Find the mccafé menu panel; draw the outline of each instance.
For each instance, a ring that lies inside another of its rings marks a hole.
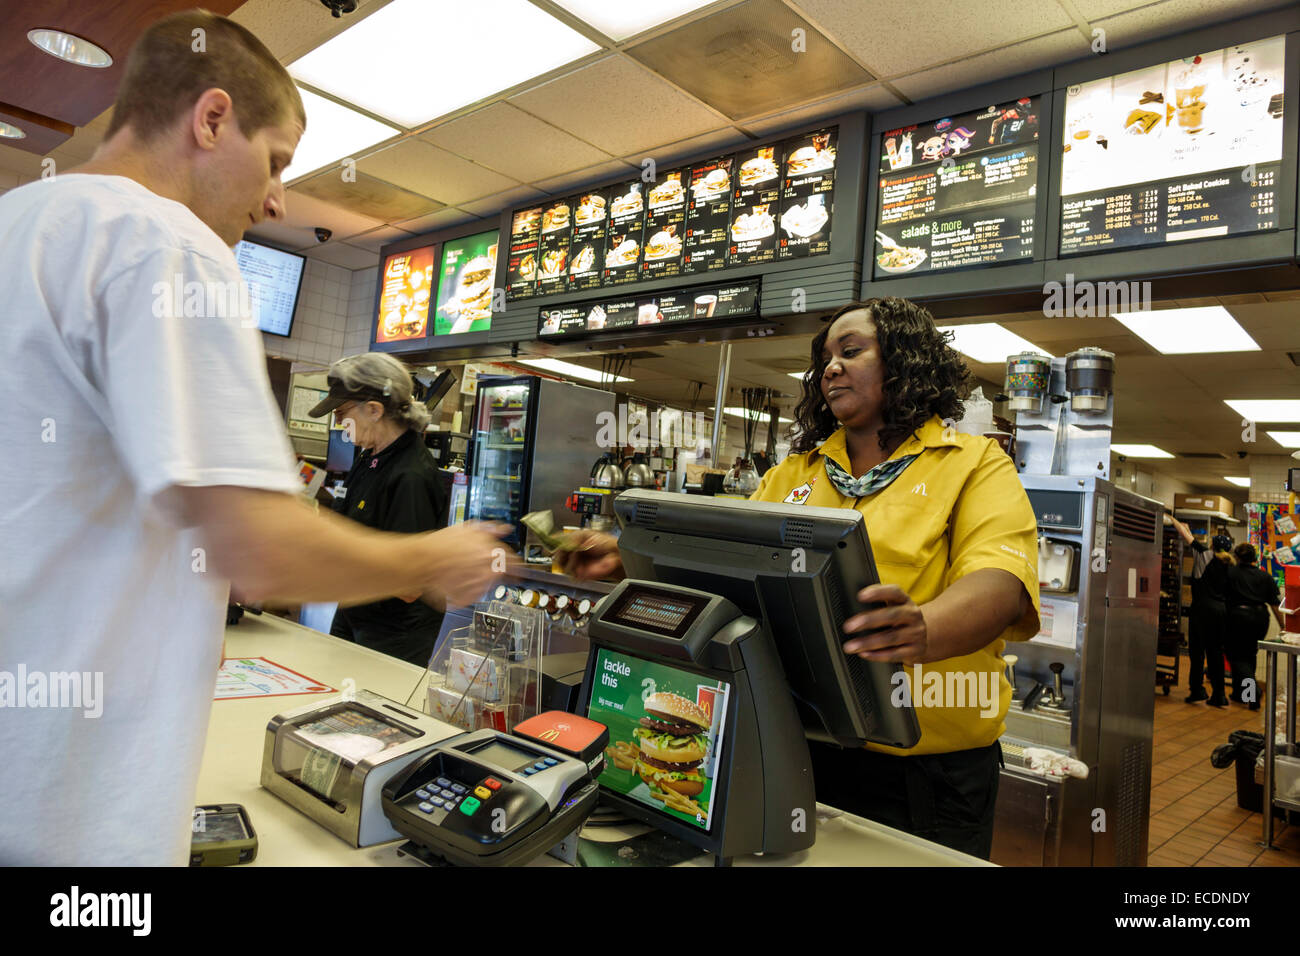
[[[880,136],[878,197],[873,272],[875,278],[1009,262],[1032,257],[1038,165],[1040,97],[1028,97],[966,113],[887,131]]]
[[[507,301],[594,288],[612,288],[640,281],[714,272],[722,269],[829,254],[839,129],[832,127],[679,168],[657,171],[653,181],[636,180],[512,212],[506,283]]]
[[[1285,38],[1280,36],[1222,49],[1071,87],[1066,92],[1061,167],[1061,256],[1277,229],[1278,223],[1276,186],[1282,161]]]
[[[757,315],[759,282],[751,281],[639,295],[634,293],[598,301],[544,308],[540,311],[538,337],[552,338],[592,331],[614,330],[653,325],[733,319]]]

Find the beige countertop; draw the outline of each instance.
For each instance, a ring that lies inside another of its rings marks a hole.
[[[199,804],[242,803],[258,835],[258,857],[253,865],[306,866],[418,865],[396,853],[398,842],[357,850],[259,786],[259,774],[267,723],[276,714],[337,696],[332,693],[214,701],[196,798]],[[404,704],[421,681],[422,668],[278,618],[246,614],[238,625],[227,628],[226,645],[228,657],[262,657],[337,689],[350,679],[356,689],[367,689]],[[884,826],[819,805],[816,846],[802,853],[737,859],[736,865],[875,866],[937,866],[988,865],[983,861]],[[602,841],[639,831],[601,828],[590,835]],[[563,865],[558,860],[543,856],[534,865]],[[692,865],[712,865],[711,856],[693,860]],[[449,726],[449,735],[461,732]]]

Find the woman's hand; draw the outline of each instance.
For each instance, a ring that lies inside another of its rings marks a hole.
[[[884,604],[878,608],[854,615],[845,621],[843,628],[846,633],[871,631],[875,633],[852,638],[843,645],[846,653],[855,654],[864,660],[895,662],[910,664],[929,661],[930,644],[927,623],[920,607],[897,585],[877,584],[860,591],[857,596],[862,604]]]
[[[608,534],[584,529],[567,534],[565,538],[566,548],[555,552],[554,561],[563,572],[578,580],[603,579],[621,580],[624,574],[616,537]]]

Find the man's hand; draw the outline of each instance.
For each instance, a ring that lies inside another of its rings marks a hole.
[[[562,571],[578,580],[603,579],[621,580],[624,574],[616,537],[608,534],[584,529],[566,535],[566,542],[571,543],[573,548],[555,552],[555,562]]]
[[[448,606],[465,606],[479,599],[491,583],[508,567],[509,559],[513,556],[500,539],[511,531],[511,525],[479,522],[466,522],[438,531],[415,536],[416,560],[425,578],[425,588],[415,596],[432,592],[443,595]]]
[[[845,653],[858,655],[862,660],[897,662],[908,664],[929,661],[929,637],[926,620],[920,607],[897,585],[877,584],[858,592],[858,600],[864,604],[883,604],[884,606],[855,615],[845,621],[843,628],[846,633],[871,631],[875,633],[852,638],[844,644]]]

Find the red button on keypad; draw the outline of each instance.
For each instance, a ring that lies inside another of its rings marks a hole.
[[[502,787],[502,783],[494,778],[490,777],[484,780],[483,785],[494,791],[498,790]]]

